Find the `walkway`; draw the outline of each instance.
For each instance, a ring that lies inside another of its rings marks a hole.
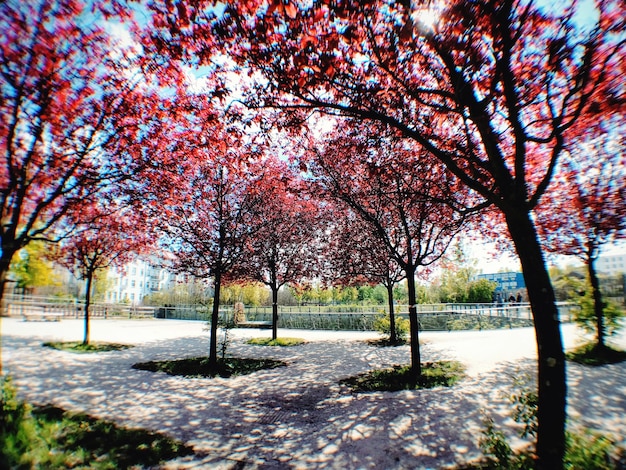
[[[470,332],[428,332],[423,334],[422,360],[457,359],[468,365],[468,377],[455,387],[410,392],[355,394],[337,384],[339,379],[373,368],[408,362],[408,347],[377,348],[367,345],[363,340],[377,337],[376,333],[288,330],[279,330],[279,335],[304,337],[309,343],[288,349],[244,345],[245,338],[270,335],[267,330],[233,330],[234,338],[229,354],[248,357],[270,357],[286,361],[290,366],[230,379],[190,379],[130,369],[135,362],[205,355],[209,338],[202,322],[166,320],[97,320],[92,322],[92,340],[135,344],[129,350],[93,355],[81,355],[41,348],[42,340],[81,340],[83,322],[75,319],[58,322],[26,322],[11,318],[1,319],[3,371],[12,375],[22,397],[38,404],[50,403],[68,409],[75,409],[125,425],[163,431],[194,446],[198,453],[194,458],[170,462],[166,468],[385,469],[437,468],[478,457],[482,413],[485,409],[513,434],[503,393],[510,390],[513,377],[525,372],[534,373],[535,361],[534,330],[528,329]],[[626,363],[592,370],[571,364],[568,369],[570,389],[569,410],[571,422],[614,433],[626,441]],[[572,346],[579,336],[572,325],[564,325],[565,345]],[[626,349],[626,335],[617,340]]]

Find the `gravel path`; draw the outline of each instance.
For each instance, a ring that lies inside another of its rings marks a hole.
[[[191,379],[130,369],[135,362],[207,355],[208,335],[203,322],[167,320],[93,320],[91,340],[134,344],[132,349],[94,355],[81,355],[41,348],[42,340],[81,340],[83,324],[81,320],[63,320],[59,322],[26,322],[13,318],[1,318],[3,372],[12,375],[22,397],[36,404],[52,404],[68,409],[78,410],[128,426],[159,430],[193,445],[198,455],[168,463],[167,468],[384,469],[438,468],[478,458],[482,414],[485,410],[512,435],[516,429],[508,417],[508,402],[502,395],[510,390],[513,377],[525,373],[534,374],[536,357],[533,329],[522,329],[476,332],[422,332],[422,360],[457,359],[467,365],[468,375],[458,386],[428,390],[355,394],[337,383],[340,379],[371,369],[409,361],[409,347],[379,348],[369,346],[364,340],[378,337],[377,333],[279,330],[279,335],[306,338],[307,344],[286,349],[245,345],[246,338],[271,335],[267,330],[234,330],[229,354],[244,357],[266,357],[286,361],[289,366],[229,379]],[[626,446],[626,363],[592,369],[568,364],[570,422],[611,433]],[[565,347],[572,347],[582,339],[573,325],[563,325]],[[623,333],[615,342],[626,350],[626,337]]]

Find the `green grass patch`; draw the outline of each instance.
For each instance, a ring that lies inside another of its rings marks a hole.
[[[590,366],[598,366],[623,362],[626,361],[626,351],[618,350],[606,345],[601,347],[596,343],[586,343],[565,354],[566,358],[571,361]]]
[[[392,347],[403,346],[409,344],[409,341],[406,339],[399,339],[395,341],[392,341],[388,338],[380,338],[382,339],[377,339],[365,340],[366,344],[376,347]],[[424,344],[424,341],[420,341],[420,344]]]
[[[98,342],[92,342],[85,344],[82,342],[44,342],[43,346],[59,350],[80,353],[93,353],[115,351],[124,350],[133,347],[125,344]]]
[[[267,338],[252,338],[245,343],[252,345],[267,346],[271,346],[288,347],[301,345],[307,342],[303,339],[299,338],[285,337],[275,339]]]
[[[394,391],[432,388],[442,386],[452,386],[464,377],[465,367],[458,361],[441,361],[421,364],[422,374],[416,380],[412,376],[410,366],[395,366],[391,368],[374,370],[343,380],[339,383],[349,386],[353,391],[360,392],[385,391]]]
[[[218,359],[217,366],[211,366],[208,357],[195,357],[180,360],[158,361],[152,361],[134,364],[132,368],[141,370],[145,370],[155,372],[164,372],[170,375],[192,377],[228,377],[249,374],[261,370],[276,368],[287,365],[286,362],[268,359],[232,358]]]
[[[136,429],[122,428],[111,422],[97,419],[83,414],[68,412],[52,406],[35,407],[16,399],[16,392],[9,378],[2,385],[0,425],[0,468],[26,469],[37,468],[55,469],[76,468],[105,469],[134,468],[153,468],[164,462],[180,456],[193,454],[192,448],[159,433]]]

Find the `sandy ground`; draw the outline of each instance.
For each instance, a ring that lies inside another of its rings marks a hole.
[[[368,369],[409,362],[409,347],[379,348],[369,346],[364,340],[378,337],[377,333],[279,330],[279,335],[305,338],[309,343],[288,349],[245,345],[245,338],[270,336],[267,330],[232,330],[233,340],[228,354],[246,357],[268,357],[286,361],[288,366],[230,379],[192,379],[130,369],[135,362],[206,355],[209,339],[203,322],[164,320],[93,320],[91,340],[134,344],[128,350],[84,356],[40,347],[45,340],[82,340],[82,320],[64,320],[57,322],[26,322],[13,318],[2,318],[1,323],[3,373],[11,374],[23,398],[38,404],[48,403],[115,421],[122,425],[158,430],[195,446],[196,456],[167,463],[166,468],[221,469],[239,468],[302,469],[434,469],[478,458],[483,412],[492,416],[508,434],[515,435],[515,423],[511,422],[506,394],[511,392],[513,377],[535,373],[536,356],[533,329],[523,329],[475,332],[422,332],[421,360],[458,359],[467,365],[468,377],[454,387],[415,391],[354,394],[337,381]],[[613,435],[622,445],[626,445],[626,364],[588,368],[568,364],[570,425],[584,425]],[[571,347],[582,340],[574,325],[563,325],[565,347]],[[626,349],[626,335],[622,334],[613,342]]]

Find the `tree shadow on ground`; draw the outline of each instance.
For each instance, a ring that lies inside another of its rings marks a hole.
[[[289,366],[231,378],[187,378],[131,369],[132,364],[143,361],[173,359],[206,355],[208,344],[207,336],[194,336],[139,344],[132,349],[86,356],[43,349],[40,341],[11,337],[2,345],[9,350],[8,367],[21,396],[36,404],[50,404],[111,420],[122,425],[161,431],[194,446],[197,455],[169,463],[171,468],[359,468],[438,468],[479,457],[478,442],[481,436],[483,409],[488,409],[496,422],[515,434],[509,418],[510,406],[502,394],[511,389],[513,371],[526,370],[534,375],[535,365],[532,359],[504,364],[488,372],[470,376],[454,387],[425,390],[354,394],[338,383],[341,379],[372,369],[407,363],[409,359],[409,347],[376,348],[359,341],[322,341],[289,348],[272,348],[248,345],[237,338],[227,353],[239,357],[267,358],[285,361]],[[592,423],[615,419],[615,426],[623,431],[625,367],[622,363],[603,377],[570,366],[570,410],[584,410],[585,419]],[[422,349],[422,360],[431,361],[453,358],[427,344]],[[584,387],[596,390],[578,390]]]

